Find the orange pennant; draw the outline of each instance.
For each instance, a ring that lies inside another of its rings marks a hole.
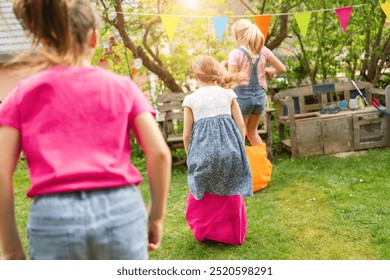
[[[264,40],[266,40],[270,23],[271,21],[272,16],[270,15],[257,15],[253,17],[257,25],[263,34],[264,36]]]

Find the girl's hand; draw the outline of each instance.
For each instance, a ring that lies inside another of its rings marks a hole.
[[[148,233],[149,239],[148,248],[148,252],[151,252],[159,248],[160,248],[161,244],[162,234],[163,224],[162,220],[154,220],[149,219],[148,226]]]
[[[20,249],[15,251],[11,253],[2,252],[2,260],[25,260],[26,258],[25,252],[20,247]]]
[[[275,71],[273,69],[267,68],[265,70],[265,74],[266,78],[271,78],[275,75]]]

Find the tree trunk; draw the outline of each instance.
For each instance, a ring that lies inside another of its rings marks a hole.
[[[161,62],[158,58],[157,61],[153,60],[149,56],[141,46],[136,46],[135,44],[128,35],[126,31],[124,18],[121,0],[115,0],[115,9],[117,16],[117,22],[111,23],[118,31],[123,40],[125,47],[130,50],[135,57],[141,58],[144,66],[149,70],[158,76],[163,82],[166,87],[173,92],[183,92],[182,88],[178,85],[172,75]],[[154,21],[157,23],[161,22],[161,18],[156,18]],[[153,57],[157,57],[157,55],[155,54],[150,56]],[[150,48],[147,51],[151,52]]]
[[[363,62],[360,69],[360,78],[373,84],[376,85],[380,79],[381,73],[384,68],[387,64],[384,62],[390,53],[390,37],[388,37],[382,46],[382,40],[383,30],[386,18],[386,16],[383,12],[382,15],[379,31],[378,29],[375,40],[372,43],[371,38],[374,37],[370,28],[367,28],[366,36],[365,51]],[[375,5],[372,6],[371,14],[374,14]],[[382,52],[375,51],[382,48]]]

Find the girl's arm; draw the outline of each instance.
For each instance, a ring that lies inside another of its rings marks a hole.
[[[183,141],[186,153],[188,154],[188,150],[189,146],[191,133],[193,128],[194,120],[193,114],[191,108],[187,106],[185,106],[184,109],[184,115],[183,134]]]
[[[269,57],[267,61],[273,68],[266,68],[265,72],[266,76],[266,77],[270,78],[274,76],[282,73],[286,71],[286,68],[284,64],[274,55],[273,55]]]
[[[134,123],[134,133],[137,137],[138,142],[141,146],[146,157],[147,163],[147,170],[151,197],[149,211],[148,229],[149,241],[148,250],[152,251],[159,248],[161,244],[163,220],[165,212],[167,196],[171,177],[171,153],[152,115],[148,113],[142,113],[135,118]]]
[[[2,259],[24,259],[26,258],[19,235],[16,222],[14,206],[13,181],[13,174],[15,170],[19,156],[20,148],[19,150],[20,136],[19,131],[13,128],[1,126],[0,129],[0,247],[2,255]]]
[[[244,145],[245,143],[245,125],[243,117],[237,101],[235,97],[232,101],[231,109],[232,115],[233,118],[236,123],[241,135]]]

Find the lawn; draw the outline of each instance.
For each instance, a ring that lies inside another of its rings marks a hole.
[[[281,260],[390,260],[390,186],[388,173],[390,169],[390,149],[377,149],[354,154],[343,159],[332,155],[307,157],[294,160],[285,155],[275,155],[272,179],[268,187],[246,199],[248,222],[248,231],[245,243],[240,246],[232,246],[209,242],[201,243],[196,241],[186,223],[184,215],[187,194],[186,167],[176,167],[173,171],[165,222],[163,244],[161,249],[151,254],[149,258],[163,260],[234,259],[251,260],[258,259]],[[28,247],[25,231],[28,209],[30,201],[23,196],[29,184],[25,162],[20,162],[15,177],[16,212],[24,246]],[[139,158],[134,162],[145,175],[145,161]],[[148,199],[147,184],[145,181],[141,187],[146,200]]]

